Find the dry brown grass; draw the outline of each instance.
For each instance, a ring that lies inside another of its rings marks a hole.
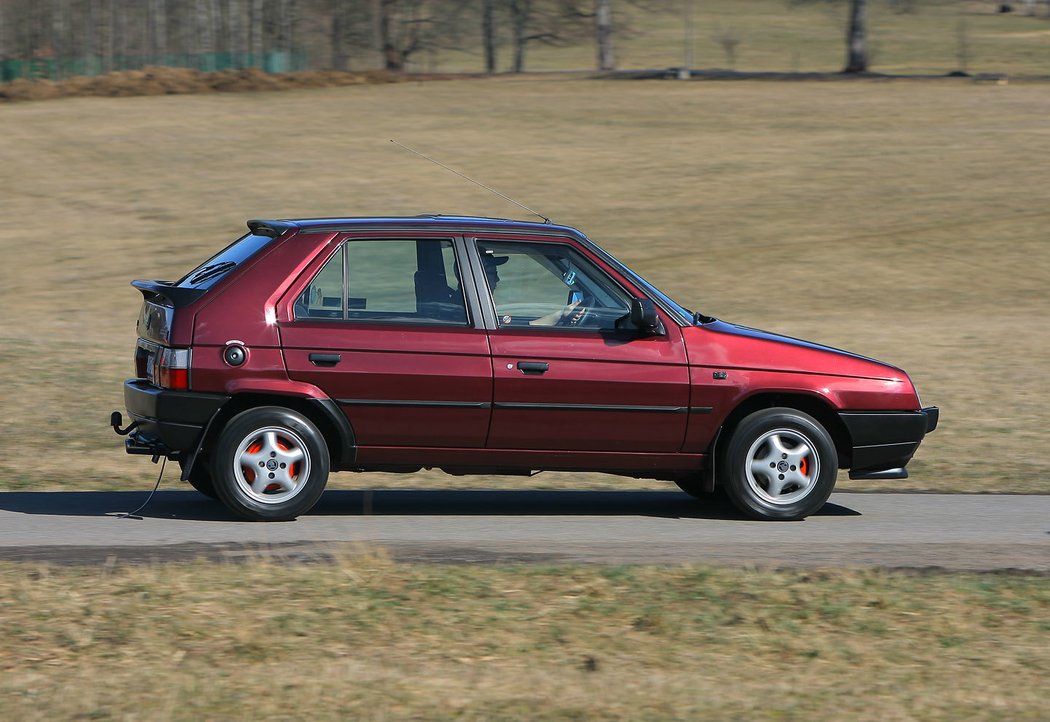
[[[195,94],[217,92],[256,92],[399,82],[441,79],[439,75],[424,77],[378,71],[352,73],[335,71],[308,71],[280,74],[268,74],[256,68],[236,69],[207,73],[185,68],[161,67],[147,67],[141,70],[119,71],[97,76],[77,76],[55,81],[44,79],[17,79],[0,85],[0,101],[22,101],[94,96],[119,97]]]
[[[0,488],[126,488],[153,473],[142,459],[127,458],[106,423],[109,410],[121,407],[120,383],[130,370],[139,295],[126,284],[132,278],[174,278],[240,232],[247,217],[438,212],[516,215],[517,209],[391,146],[389,137],[417,146],[583,231],[687,305],[727,319],[840,346],[901,365],[912,374],[926,402],[942,406],[942,427],[921,447],[910,481],[891,488],[1047,492],[1050,462],[1045,455],[1048,296],[1047,191],[1044,160],[1050,152],[1050,98],[1042,86],[978,85],[967,82],[826,84],[623,82],[544,78],[507,78],[228,95],[65,100],[0,106],[2,204],[0,288]],[[638,485],[601,476],[544,475],[524,481],[336,475],[339,485]],[[876,484],[843,482],[842,488],[877,488]]]
[[[258,561],[239,565],[196,564],[99,570],[0,564],[0,605],[5,633],[0,636],[0,694],[7,719],[263,719],[670,720],[675,719],[1044,720],[1046,683],[1050,670],[1050,585],[1047,578],[833,571],[785,572],[705,569],[400,566],[368,553],[330,565],[285,567]]]

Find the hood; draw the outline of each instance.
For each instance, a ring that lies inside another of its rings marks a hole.
[[[889,380],[903,380],[908,378],[904,371],[894,366],[876,360],[824,345],[718,320],[684,329],[689,351],[690,363],[706,366],[811,373]]]

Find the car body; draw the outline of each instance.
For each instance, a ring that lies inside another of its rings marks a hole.
[[[250,520],[288,519],[305,512],[319,499],[330,471],[410,471],[435,467],[453,474],[526,474],[540,470],[584,470],[672,481],[695,497],[720,488],[749,516],[765,519],[799,519],[817,510],[831,493],[839,467],[855,477],[905,478],[905,466],[939,417],[936,407],[924,408],[906,372],[876,360],[694,314],[677,304],[573,228],[561,225],[469,217],[428,215],[408,218],[330,218],[248,222],[250,232],[178,281],[133,281],[144,297],[137,328],[136,377],[125,382],[125,404],[134,424],[124,430],[127,451],[178,460],[183,478]]]

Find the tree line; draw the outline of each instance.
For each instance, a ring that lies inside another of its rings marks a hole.
[[[690,13],[697,0],[0,0],[0,62],[16,61],[25,76],[48,67],[50,75],[101,73],[155,64],[197,67],[202,70],[219,70],[232,67],[258,67],[274,72],[309,68],[356,69],[379,66],[398,73],[420,58],[434,58],[439,51],[479,52],[479,71],[493,73],[502,67],[518,73],[526,69],[527,50],[537,44],[560,45],[593,43],[596,69],[610,70],[616,67],[614,38],[619,31],[617,8],[628,3],[647,12]],[[845,72],[867,71],[865,0],[848,0],[850,7]],[[789,0],[798,3],[829,0]]]
[[[298,58],[297,67],[345,69],[380,65],[389,71],[403,71],[409,62],[439,51],[481,47],[479,70],[492,73],[500,68],[500,56],[509,51],[509,68],[515,72],[525,71],[527,50],[537,44],[564,45],[594,41],[596,49],[596,68],[611,69],[615,66],[613,47],[613,0],[0,0],[0,59],[68,66],[74,61],[88,61],[97,73],[152,64],[194,65],[205,71],[222,67],[283,66]],[[640,0],[619,0],[643,5]]]

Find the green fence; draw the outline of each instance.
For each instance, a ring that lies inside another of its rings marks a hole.
[[[112,58],[110,70],[130,70],[153,66],[190,68],[205,72],[213,72],[230,69],[259,68],[268,73],[282,73],[307,69],[307,52],[301,51],[272,51],[258,54],[241,52],[206,53],[196,54],[166,54],[154,56],[116,56]],[[36,59],[25,60],[17,59],[0,60],[0,82],[7,82],[17,78],[46,79],[56,80],[77,75],[98,75],[106,72],[106,61],[99,55],[78,58]]]

